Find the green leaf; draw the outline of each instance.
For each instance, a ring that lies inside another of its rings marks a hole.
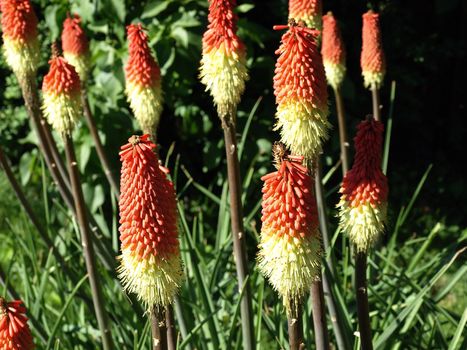
[[[153,0],[148,3],[145,7],[141,16],[142,19],[149,18],[156,16],[160,13],[164,11],[169,6],[170,2],[171,1],[167,1]]]

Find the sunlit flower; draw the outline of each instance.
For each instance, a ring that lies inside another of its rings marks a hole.
[[[330,126],[328,119],[328,99],[325,74],[322,59],[316,43],[316,31],[291,21],[289,26],[275,26],[275,29],[289,29],[282,37],[280,47],[275,53],[279,56],[276,63],[274,82],[274,93],[276,97],[277,110],[276,114],[277,120],[276,129],[280,129],[281,141],[286,144],[293,154],[301,155],[310,160],[321,152],[323,140],[327,139]]]
[[[167,177],[168,170],[160,165],[155,150],[156,146],[149,139],[149,135],[135,136],[129,139],[129,143],[121,147],[120,158],[122,162],[121,177],[121,194],[119,202],[120,214],[121,265],[119,269],[119,275],[126,290],[137,295],[140,300],[149,308],[171,304],[180,287],[183,275],[179,247],[175,191],[172,183]]]
[[[239,102],[245,88],[245,81],[248,80],[248,74],[246,66],[246,52],[245,47],[236,33],[237,29],[236,23],[237,17],[233,10],[236,4],[236,0],[210,0],[209,12],[208,19],[209,23],[207,31],[203,34],[202,57],[200,71],[200,75],[201,81],[211,93],[218,111],[219,116],[223,117],[234,111]]]
[[[385,58],[382,43],[379,19],[379,15],[370,10],[363,15],[362,43],[361,62],[361,67],[364,80],[364,86],[368,88],[380,88],[383,82],[386,70]]]
[[[81,20],[79,16],[75,14],[73,17],[68,16],[63,23],[63,29],[61,38],[62,44],[63,55],[70,64],[74,66],[79,75],[82,82],[86,81],[89,69],[90,61],[89,43],[84,31],[81,26]]]
[[[284,155],[284,146],[275,146],[275,154],[277,171],[261,177],[264,183],[263,187],[261,240],[259,245],[258,262],[259,268],[282,298],[288,312],[290,311],[291,301],[295,306],[309,289],[312,282],[319,278],[321,251],[321,238],[319,230],[315,196],[312,190],[313,186],[313,180],[307,168],[302,165],[304,157]]]
[[[321,30],[322,26],[322,0],[289,0],[289,19],[293,19],[297,21],[301,20],[305,22],[306,26],[313,29]]]
[[[31,350],[35,348],[29,327],[27,323],[28,319],[25,315],[26,313],[26,308],[22,305],[22,301],[19,300],[7,302],[0,297],[0,350]]]
[[[148,44],[148,36],[144,31],[141,24],[131,24],[127,28],[129,55],[128,61],[125,68],[126,84],[126,92],[129,103],[135,117],[144,133],[150,134],[154,136],[158,127],[163,107],[163,98],[161,86],[161,74],[159,66],[152,54]]]
[[[357,134],[354,140],[356,153],[354,164],[351,170],[346,173],[340,190],[341,198],[338,204],[341,230],[349,235],[350,240],[356,247],[358,252],[367,252],[377,240],[384,230],[387,220],[387,206],[388,188],[387,179],[381,169],[381,157],[384,127],[382,123],[373,119],[369,119],[359,124]]]
[[[49,62],[50,68],[47,74],[44,78],[42,87],[43,97],[43,107],[44,114],[48,121],[56,131],[63,135],[70,134],[81,115],[82,111],[81,94],[80,80],[78,74],[73,66],[66,61],[63,57],[58,57],[54,56]]]
[[[2,26],[3,48],[6,61],[20,80],[36,73],[40,54],[39,49],[37,25],[38,21],[33,9],[29,0],[0,0],[0,9],[2,13],[2,17],[1,22]]]
[[[346,54],[338,24],[332,13],[330,12],[323,17],[322,46],[321,51],[327,80],[329,85],[336,89],[340,87],[345,76],[346,70],[345,62],[346,60]]]

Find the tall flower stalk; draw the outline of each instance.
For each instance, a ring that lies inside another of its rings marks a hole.
[[[223,128],[227,162],[233,247],[239,291],[243,286],[244,290],[241,296],[241,311],[243,342],[243,349],[250,350],[255,347],[255,343],[251,297],[251,288],[247,278],[249,274],[247,262],[247,258],[243,220],[243,207],[241,197],[241,179],[239,165],[236,129],[236,109],[245,88],[245,81],[249,78],[246,66],[246,50],[244,45],[237,35],[237,17],[234,11],[236,0],[210,0],[208,20],[209,24],[202,41],[202,57],[200,71],[200,79],[213,98]]]
[[[82,91],[81,95],[84,114],[93,139],[95,144],[97,153],[103,168],[106,177],[114,193],[118,198],[119,194],[118,184],[113,172],[103,145],[99,136],[95,122],[89,104],[86,86],[90,68],[90,58],[89,43],[86,35],[81,25],[81,18],[76,14],[72,17],[68,16],[65,20],[63,24],[62,36],[61,36],[63,55],[67,62],[74,66],[80,78]]]
[[[152,54],[148,44],[148,37],[141,24],[132,24],[127,27],[127,32],[129,55],[128,61],[125,68],[126,90],[127,98],[134,115],[143,133],[151,135],[155,140],[162,110],[163,97],[161,86],[161,74],[159,66]]]
[[[55,46],[53,56],[49,63],[50,67],[48,73],[44,78],[42,89],[43,93],[43,108],[45,116],[54,129],[60,134],[64,142],[68,164],[75,209],[78,222],[80,229],[84,256],[92,292],[92,296],[97,320],[101,333],[102,342],[104,350],[112,349],[113,347],[107,315],[105,311],[102,290],[99,282],[91,231],[89,227],[88,216],[85,203],[71,134],[76,123],[79,119],[81,112],[81,85],[79,77],[74,67],[68,63],[63,57],[58,57]]]
[[[120,258],[119,276],[126,291],[136,294],[153,318],[152,326],[153,338],[160,340],[154,343],[154,349],[159,349],[162,338],[166,341],[165,326],[160,328],[159,323],[164,324],[167,308],[173,303],[181,285],[183,276],[178,236],[177,216],[175,190],[172,182],[167,178],[168,170],[160,165],[155,151],[156,145],[150,141],[150,136],[147,134],[142,136],[134,136],[129,139],[129,143],[121,147],[120,158],[122,162],[121,179],[121,195],[119,203],[120,215],[120,237],[122,254]]]
[[[361,66],[364,82],[364,86],[372,91],[373,112],[374,118],[379,121],[381,121],[381,117],[379,91],[382,85],[386,71],[386,62],[382,44],[379,14],[376,13],[370,10],[362,16],[363,20],[362,37]]]
[[[28,325],[28,319],[25,315],[27,311],[21,300],[17,300],[9,302],[0,297],[0,349],[9,350],[19,349],[24,350],[31,350],[35,348],[32,335]]]
[[[369,313],[366,272],[367,268],[367,254],[377,241],[384,230],[387,219],[387,205],[388,187],[387,180],[381,169],[381,156],[384,128],[382,122],[369,118],[359,124],[357,134],[354,140],[356,153],[353,167],[345,176],[340,190],[341,198],[338,205],[340,221],[339,225],[342,231],[346,233],[355,248],[355,256],[357,307],[361,345],[363,350],[369,350],[373,349]]]

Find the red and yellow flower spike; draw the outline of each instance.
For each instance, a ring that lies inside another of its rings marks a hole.
[[[332,13],[333,12],[328,12],[323,18],[322,45],[321,52],[327,81],[329,85],[336,89],[340,87],[345,76],[346,70],[346,53],[341,34],[338,24]]]
[[[42,87],[43,97],[43,104],[42,108],[45,116],[53,128],[61,135],[69,135],[73,130],[76,123],[79,119],[82,113],[81,90],[81,85],[79,77],[74,67],[63,58],[58,56],[54,53],[53,57],[49,62],[50,67],[48,73],[44,78]]]
[[[321,30],[322,26],[322,0],[289,0],[289,20],[293,19],[296,21],[304,21],[307,27],[319,30]]]
[[[119,276],[126,290],[137,295],[147,308],[158,307],[164,307],[172,303],[174,298],[180,287],[183,277],[179,248],[175,191],[172,182],[167,178],[168,170],[160,165],[155,151],[156,145],[152,143],[147,134],[142,136],[134,136],[129,139],[129,143],[121,147],[120,158],[122,162],[121,177],[121,194],[119,202],[120,215],[121,265],[119,269]]]
[[[277,122],[275,129],[280,129],[281,140],[290,149],[292,154],[301,155],[308,159],[312,159],[322,151],[322,142],[327,139],[330,126],[328,119],[328,98],[325,74],[321,56],[317,46],[316,39],[317,31],[305,27],[302,22],[297,23],[291,19],[288,26],[274,26],[276,30],[289,29],[282,37],[280,47],[275,53],[279,56],[276,63],[274,82],[274,93],[276,97],[277,110],[276,114]]]
[[[18,300],[9,302],[0,297],[0,350],[31,350],[35,348],[31,332],[27,323],[28,319],[25,315],[26,313],[26,308],[22,305],[22,301]]]
[[[38,34],[37,27],[38,21],[30,2],[30,0],[0,0],[0,10],[2,14],[1,22],[2,26],[3,48],[6,61],[20,80],[28,76],[36,74],[40,54],[39,49]]]
[[[361,64],[362,73],[364,80],[364,86],[371,89],[372,87],[379,89],[383,82],[386,70],[385,57],[382,44],[379,16],[380,15],[370,10],[362,16],[363,18],[362,41]]]
[[[75,67],[76,70],[79,75],[81,82],[86,82],[90,66],[90,58],[89,43],[86,35],[81,26],[81,19],[76,13],[72,18],[68,15],[63,24],[63,29],[61,38],[62,44],[63,55],[68,62]]]
[[[355,160],[352,169],[346,173],[340,190],[341,198],[338,204],[341,230],[349,235],[351,242],[355,245],[358,252],[367,252],[377,240],[384,230],[387,220],[387,208],[388,186],[386,177],[381,170],[381,159],[384,125],[372,118],[361,122],[358,126],[357,134],[354,140],[355,144]]]
[[[290,310],[291,304],[296,305],[309,289],[312,282],[319,278],[321,253],[321,242],[315,196],[312,190],[314,182],[307,168],[302,165],[305,157],[286,155],[284,144],[276,143],[274,147],[274,153],[277,171],[261,177],[264,182],[263,188],[261,241],[259,245],[258,262],[259,268],[282,298],[288,312],[295,310]]]
[[[248,80],[248,74],[246,66],[246,50],[244,45],[237,35],[237,16],[233,11],[236,4],[236,0],[210,0],[209,13],[208,18],[209,24],[207,29],[203,36],[202,45],[202,57],[200,71],[200,78],[202,82],[210,92],[213,98],[219,114],[221,118],[234,111],[239,102],[245,88],[245,81]]]
[[[127,98],[135,117],[144,133],[155,135],[160,119],[163,107],[163,96],[161,86],[161,76],[160,67],[151,52],[148,42],[148,37],[140,23],[127,26],[127,32],[129,52],[129,57],[125,69]]]

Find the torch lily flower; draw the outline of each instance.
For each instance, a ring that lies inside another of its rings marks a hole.
[[[207,31],[204,33],[202,43],[202,57],[200,71],[200,78],[202,82],[210,92],[217,107],[219,117],[224,118],[228,113],[233,113],[239,102],[245,88],[245,81],[248,80],[248,74],[246,66],[246,50],[244,45],[237,35],[237,16],[233,11],[236,4],[236,0],[210,0],[209,12],[208,19],[209,23]]]
[[[277,143],[274,148],[277,171],[273,172],[262,177],[264,183],[263,187],[261,240],[259,245],[258,262],[260,271],[266,276],[273,287],[281,296],[288,312],[295,310],[290,310],[291,304],[296,305],[309,289],[312,282],[319,278],[321,253],[321,236],[319,228],[316,200],[312,189],[314,181],[306,167],[302,165],[305,157],[286,155],[285,146]]]
[[[280,47],[275,53],[279,56],[276,63],[274,82],[274,93],[276,97],[277,110],[276,114],[277,122],[275,129],[280,129],[281,140],[290,149],[292,154],[303,156],[308,159],[312,159],[321,153],[323,140],[327,139],[330,126],[327,118],[328,114],[327,88],[325,74],[321,56],[317,46],[316,39],[317,32],[291,20],[288,26],[274,26],[275,30],[288,29],[282,37]]]
[[[322,26],[322,0],[289,0],[289,20],[293,19],[296,21],[304,21],[307,27],[319,30],[321,30]]]
[[[357,134],[354,140],[356,153],[354,164],[351,170],[346,173],[340,190],[341,198],[338,204],[341,230],[346,233],[359,252],[367,252],[377,240],[384,230],[387,220],[387,206],[388,188],[387,179],[381,169],[381,157],[384,125],[372,118],[361,122],[358,126]]]
[[[21,80],[28,76],[35,75],[36,73],[40,54],[39,49],[38,34],[37,27],[38,21],[30,2],[30,0],[0,0],[0,10],[2,14],[1,22],[2,26],[3,48],[6,61],[15,73],[19,80]]]
[[[85,33],[81,26],[81,19],[76,13],[73,17],[67,16],[63,24],[63,29],[61,38],[62,44],[63,55],[68,62],[69,63],[74,66],[80,78],[81,82],[85,82],[88,74],[90,62],[89,42]]]
[[[183,276],[179,248],[175,191],[172,182],[167,178],[168,170],[160,165],[155,151],[156,145],[151,142],[148,134],[141,136],[134,136],[129,139],[129,143],[121,147],[120,158],[122,162],[121,177],[121,194],[119,202],[120,216],[121,264],[119,268],[119,276],[128,292],[135,293],[147,308],[158,307],[164,307],[172,303],[174,298],[180,287]]]
[[[127,33],[129,46],[129,58],[125,68],[126,86],[126,92],[128,101],[136,119],[144,133],[150,134],[154,136],[158,127],[163,107],[163,98],[161,86],[161,74],[159,65],[152,54],[148,44],[148,36],[144,31],[141,24],[132,24],[127,27]]]
[[[22,305],[22,301],[18,300],[9,302],[0,297],[0,350],[31,350],[35,348],[31,332],[27,323],[28,319],[25,315],[27,309]]]
[[[78,74],[73,66],[66,61],[63,57],[59,57],[54,54],[52,58],[49,62],[50,68],[48,73],[44,78],[42,87],[43,97],[43,107],[44,114],[48,121],[56,131],[62,135],[70,135],[76,123],[80,119],[82,107],[81,98],[81,84]]]
[[[321,51],[325,70],[326,78],[329,85],[336,89],[340,87],[345,76],[346,70],[345,62],[346,60],[346,54],[340,31],[336,20],[331,12],[328,12],[323,18],[322,45]]]
[[[385,58],[382,43],[379,16],[380,15],[370,10],[363,15],[362,43],[361,62],[361,67],[364,80],[364,86],[370,89],[374,87],[378,89],[380,88],[383,82],[386,70]]]

